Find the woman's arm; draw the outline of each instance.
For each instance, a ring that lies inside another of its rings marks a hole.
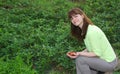
[[[89,50],[85,49],[81,52],[87,52]]]
[[[98,57],[95,53],[91,52],[77,52],[76,54],[81,56],[92,57]]]

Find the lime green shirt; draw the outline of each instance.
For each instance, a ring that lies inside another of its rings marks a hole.
[[[107,61],[108,62],[112,62],[116,57],[115,53],[112,47],[107,38],[101,29],[94,25],[89,25],[88,27],[86,36],[84,40],[86,47],[87,48],[89,52],[93,52],[102,59]]]

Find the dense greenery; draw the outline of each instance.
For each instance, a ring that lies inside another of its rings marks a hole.
[[[120,5],[120,0],[86,0],[75,2],[71,2],[71,0],[0,0],[0,74],[45,74],[50,71],[49,70],[53,69],[53,68],[58,70],[61,71],[61,70],[69,73],[70,74],[74,74],[75,68],[74,64],[74,60],[72,61],[66,56],[66,52],[69,51],[80,51],[85,47],[84,44],[81,44],[75,39],[70,35],[70,24],[67,17],[67,13],[71,8],[78,7],[82,8],[91,19],[95,25],[99,26],[106,34],[110,42],[114,48],[119,57],[120,57],[120,25],[119,27],[120,21]]]

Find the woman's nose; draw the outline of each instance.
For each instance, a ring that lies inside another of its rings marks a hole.
[[[77,18],[73,18],[73,21],[77,20],[75,19]]]

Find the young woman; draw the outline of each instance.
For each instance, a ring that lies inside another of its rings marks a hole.
[[[73,59],[75,59],[76,66],[76,70],[77,74],[97,74],[98,71],[105,72],[109,72],[114,70],[117,64],[116,54],[115,53],[112,47],[107,38],[101,29],[94,25],[93,24],[91,21],[82,10],[78,8],[75,8],[73,9],[68,12],[68,16],[70,20],[71,24],[71,34],[76,38],[81,41],[85,41],[84,42],[86,46],[86,49],[80,52],[69,52],[68,51],[67,56]]]

